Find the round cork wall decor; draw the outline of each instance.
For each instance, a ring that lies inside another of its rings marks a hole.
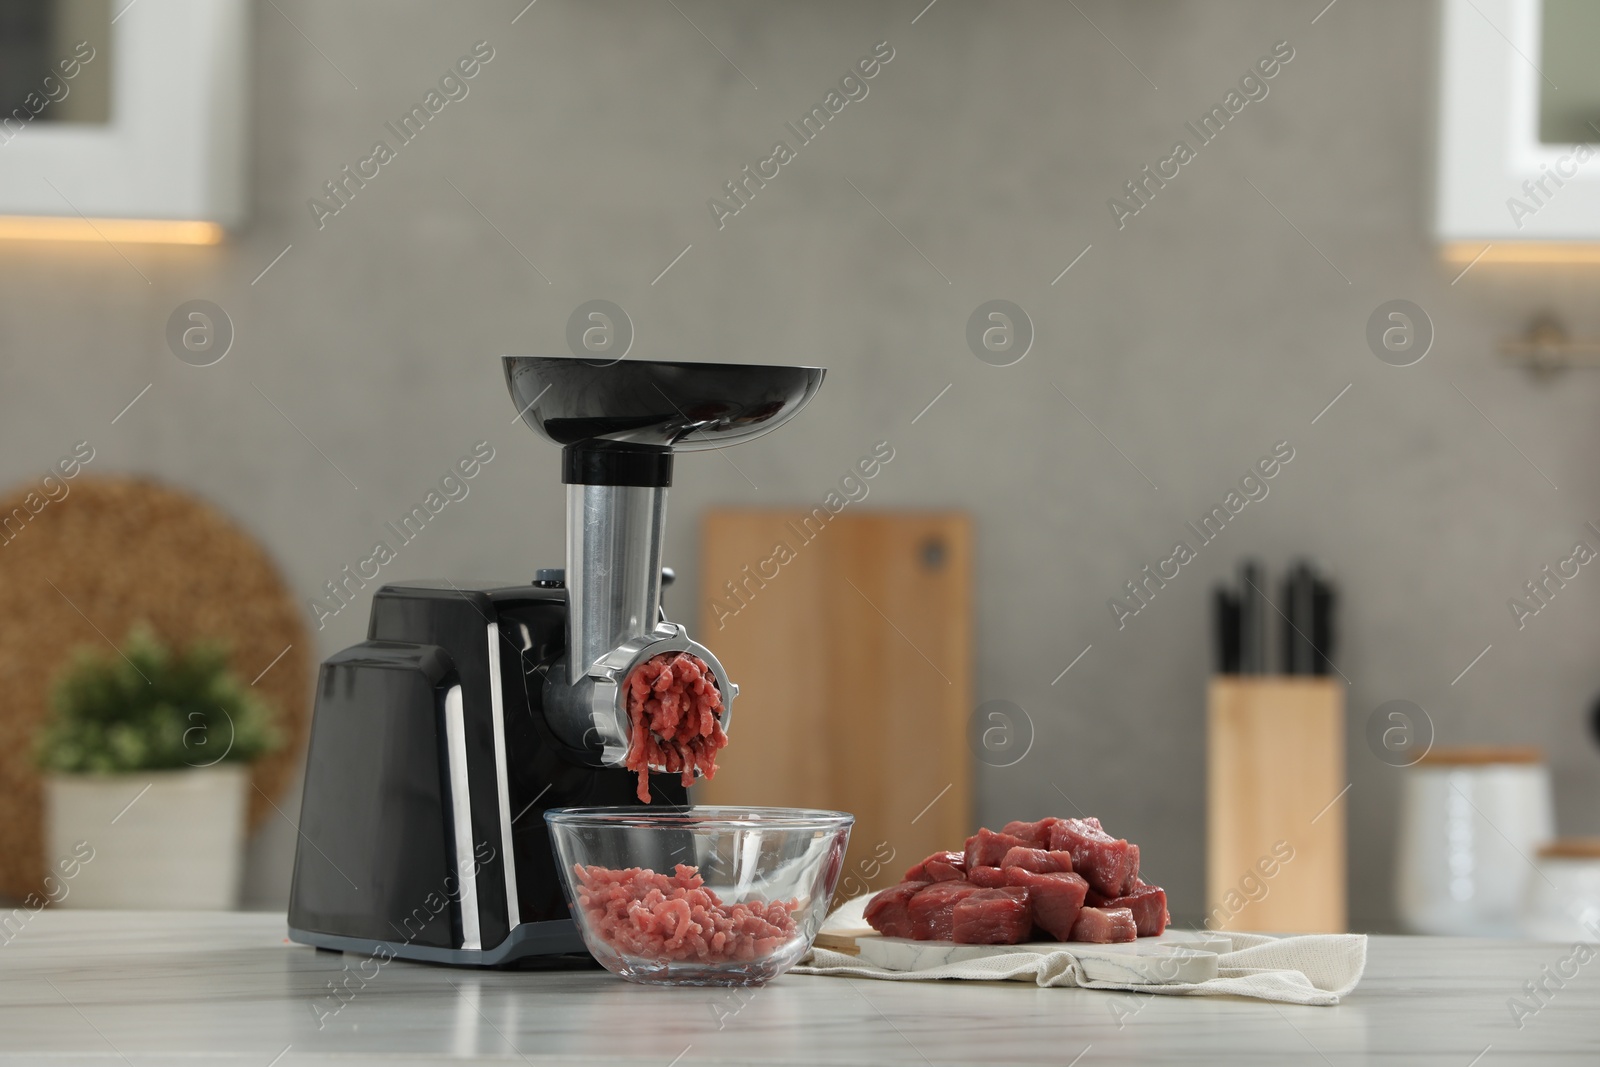
[[[178,647],[203,638],[227,644],[233,671],[272,705],[285,744],[252,764],[250,826],[281,815],[274,810],[305,745],[312,693],[313,645],[301,609],[264,547],[214,506],[182,490],[141,478],[79,476],[21,485],[0,496],[0,838],[0,898],[21,898],[40,889],[48,860],[42,853],[43,812],[40,776],[34,761],[35,735],[46,717],[55,676],[80,646],[114,655],[134,624],[145,621],[163,641]]]

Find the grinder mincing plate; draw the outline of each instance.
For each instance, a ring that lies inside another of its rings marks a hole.
[[[675,452],[719,448],[760,436],[787,421],[814,396],[825,374],[820,368],[640,361],[603,364],[576,358],[506,356],[503,370],[523,422],[562,447],[567,523],[565,570],[543,568],[529,585],[419,581],[385,585],[373,597],[368,639],[329,658],[320,668],[289,910],[290,938],[316,947],[483,967],[585,951],[563,896],[542,812],[553,807],[636,804],[637,775],[626,768],[632,739],[624,684],[633,670],[661,653],[686,652],[705,662],[722,698],[721,724],[726,728],[736,689],[713,654],[664,617],[660,607],[665,506]],[[687,794],[677,774],[652,773],[648,790],[657,803],[684,805]]]

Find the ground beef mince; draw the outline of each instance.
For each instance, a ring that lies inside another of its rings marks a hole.
[[[792,914],[799,906],[797,901],[749,902],[727,905],[705,886],[694,866],[679,864],[671,877],[645,868],[617,870],[596,866],[575,865],[578,900],[591,932],[620,954],[663,962],[718,962],[758,960],[772,954],[793,940],[797,925]]]
[[[884,936],[978,944],[1015,944],[1029,939],[1109,943],[1162,934],[1169,922],[1165,891],[1138,879],[1139,847],[1105,832],[1097,818],[1049,818],[1033,822],[1010,822],[999,833],[984,828],[967,840],[965,852],[938,852],[910,868],[901,884],[879,893],[866,907],[867,923]]]
[[[715,754],[728,743],[719,718],[724,702],[706,662],[686,652],[665,652],[638,666],[624,683],[631,733],[625,767],[638,773],[637,795],[641,802],[650,803],[648,775],[652,768],[681,774],[683,786],[692,785],[697,768],[707,780],[715,775]]]

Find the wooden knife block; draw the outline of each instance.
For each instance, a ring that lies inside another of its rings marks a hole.
[[[1220,930],[1301,933],[1345,932],[1347,925],[1347,874],[1344,685],[1336,679],[1321,677],[1228,676],[1211,679],[1208,696],[1207,927]]]

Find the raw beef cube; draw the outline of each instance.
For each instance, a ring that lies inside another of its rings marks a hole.
[[[1069,872],[1038,873],[1019,866],[1004,868],[1010,885],[1027,889],[1032,907],[1034,923],[1053,939],[1060,941],[1068,941],[1090,888],[1080,875]]]
[[[904,881],[958,881],[964,878],[966,868],[963,852],[936,852],[907,871],[904,877]]]
[[[1086,905],[1099,908],[1127,908],[1132,912],[1139,937],[1160,936],[1170,922],[1164,890],[1159,887],[1146,885],[1140,880],[1131,891],[1121,897],[1109,898],[1093,891],[1088,894]]]
[[[1054,817],[1047,817],[1036,822],[1016,821],[1008,823],[1002,828],[1002,832],[1019,838],[1034,847],[1043,848],[1050,847],[1051,826],[1062,820]]]
[[[913,930],[908,908],[911,897],[931,883],[920,881],[908,881],[879,892],[868,904],[865,910],[865,916],[867,923],[884,936],[891,937],[912,938]]]
[[[998,867],[979,866],[971,869],[968,873],[967,879],[971,884],[985,888],[1001,888],[1009,885],[1004,871]]]
[[[965,866],[967,870],[980,866],[1000,866],[1003,858],[1012,847],[1027,847],[1028,842],[1007,834],[999,833],[983,828],[967,839],[965,853]]]
[[[1082,907],[1068,939],[1073,941],[1099,943],[1114,943],[1134,941],[1138,935],[1132,912],[1126,908],[1106,908]]]
[[[1073,872],[1071,854],[1063,851],[1050,851],[1043,849],[1017,847],[1008,851],[1001,861],[1000,867],[1019,867],[1039,873],[1064,872]]]
[[[956,904],[965,897],[974,893],[991,891],[981,889],[964,881],[941,881],[925,887],[911,898],[908,908],[913,931],[912,937],[919,940],[952,940],[953,928],[953,912]]]
[[[1123,897],[1118,899],[1118,905],[1128,907],[1133,912],[1139,936],[1160,936],[1171,922],[1164,888],[1140,884]]]
[[[1103,826],[1097,817],[1087,817],[1067,819],[1052,816],[1043,818],[1035,822],[1019,821],[1010,822],[1005,825],[1002,832],[1024,839],[1040,848],[1049,848],[1051,839],[1057,828],[1069,823],[1075,825],[1078,829],[1090,832],[1105,833]]]
[[[964,944],[1016,944],[1027,940],[1033,926],[1033,917],[1029,905],[1030,891],[1022,888],[975,889],[955,904],[952,916],[952,940]]]
[[[1057,821],[1051,830],[1050,849],[1070,852],[1075,871],[1083,876],[1094,889],[1109,897],[1119,896],[1132,887],[1138,871],[1138,848],[1125,840],[1112,838],[1101,829],[1097,819],[1066,819]]]

